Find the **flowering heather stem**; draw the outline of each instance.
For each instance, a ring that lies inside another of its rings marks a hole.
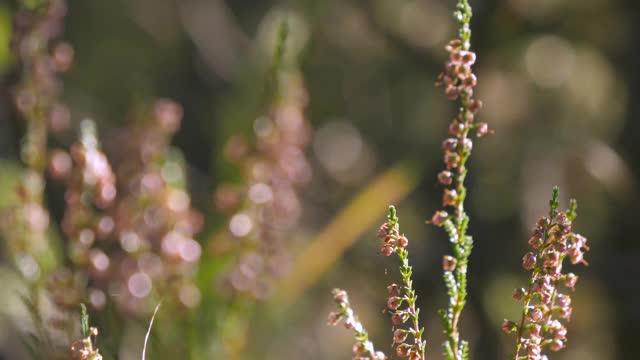
[[[333,326],[337,325],[343,319],[345,328],[353,330],[356,341],[353,348],[354,356],[355,359],[362,359],[385,360],[387,359],[384,353],[375,350],[373,343],[368,339],[368,334],[361,323],[360,323],[350,305],[347,292],[340,289],[334,289],[332,293],[339,311],[330,313],[327,323]]]
[[[392,319],[394,335],[393,346],[396,347],[396,352],[399,357],[408,357],[412,360],[425,359],[426,342],[422,340],[423,329],[419,324],[419,310],[416,306],[417,297],[412,286],[412,269],[408,261],[407,238],[399,233],[399,220],[394,206],[389,206],[388,221],[382,225],[377,236],[383,239],[382,251],[383,255],[388,256],[396,252],[400,261],[399,269],[403,280],[402,288],[395,283],[387,287],[389,294],[387,309],[392,315]],[[413,344],[407,344],[406,339],[409,334],[413,336]],[[410,328],[402,328],[402,324],[410,320]],[[403,304],[407,304],[405,308],[401,308]]]
[[[14,90],[14,102],[19,115],[25,123],[25,135],[20,147],[21,157],[26,167],[22,182],[18,187],[19,206],[1,214],[0,229],[8,240],[9,249],[22,273],[28,281],[35,282],[43,279],[45,275],[56,262],[47,232],[50,220],[49,213],[44,206],[45,172],[47,161],[47,140],[49,128],[55,130],[68,119],[66,107],[57,102],[62,88],[58,75],[70,69],[74,52],[68,44],[59,41],[66,9],[65,0],[45,0],[38,2],[22,2],[14,17],[14,25],[11,45],[21,68],[20,82]]]
[[[465,212],[464,203],[466,196],[466,188],[464,183],[467,173],[466,163],[471,153],[473,143],[469,136],[470,130],[475,130],[477,137],[481,137],[490,132],[487,124],[474,122],[475,115],[480,109],[483,103],[473,98],[474,88],[477,84],[477,79],[471,68],[476,59],[475,53],[469,51],[471,32],[469,25],[472,15],[472,10],[467,0],[459,0],[454,15],[459,24],[459,36],[445,47],[449,53],[449,60],[445,66],[445,71],[439,75],[437,85],[444,86],[447,97],[452,100],[459,100],[459,113],[449,126],[450,137],[443,142],[445,169],[438,176],[439,183],[449,187],[444,191],[443,206],[452,208],[453,215],[441,210],[435,213],[430,222],[438,226],[444,226],[453,248],[453,256],[446,255],[443,260],[444,280],[449,294],[449,303],[447,308],[440,311],[447,339],[443,346],[444,355],[448,359],[462,360],[468,358],[468,343],[460,339],[459,324],[461,314],[466,302],[467,266],[473,243],[472,238],[467,235],[468,217]]]
[[[573,290],[578,277],[572,273],[562,274],[563,260],[568,256],[573,264],[581,263],[586,264],[583,253],[589,250],[584,237],[572,232],[572,222],[576,216],[577,203],[573,199],[566,213],[558,210],[559,189],[554,187],[548,217],[541,217],[533,229],[529,244],[536,251],[527,253],[523,258],[523,269],[533,272],[527,290],[523,288],[513,290],[513,299],[523,302],[523,310],[519,324],[508,320],[503,321],[502,329],[508,333],[515,331],[517,335],[515,348],[511,360],[528,359],[537,360],[546,358],[541,351],[546,346],[555,352],[565,348],[567,329],[555,316],[568,321],[572,312],[570,296],[559,292],[559,284]]]
[[[85,304],[81,304],[81,330],[82,338],[72,343],[70,349],[72,358],[82,360],[102,360],[103,358],[95,344],[95,338],[98,334],[97,328],[89,326],[89,318]]]

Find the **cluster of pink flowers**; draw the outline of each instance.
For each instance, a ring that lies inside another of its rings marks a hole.
[[[114,140],[119,145],[111,151],[115,172],[100,149],[92,122],[83,121],[80,142],[72,146],[69,153],[59,150],[52,152],[49,168],[51,175],[65,182],[66,188],[65,196],[66,206],[61,228],[68,239],[69,256],[74,267],[58,269],[49,279],[49,288],[56,303],[66,308],[75,307],[82,300],[99,309],[106,305],[106,291],[119,293],[115,300],[123,311],[136,314],[146,313],[152,304],[149,300],[154,297],[166,296],[187,307],[195,307],[200,301],[200,292],[192,281],[202,251],[199,242],[193,238],[202,227],[203,218],[191,205],[191,200],[186,188],[186,177],[181,158],[170,146],[170,137],[179,127],[183,109],[173,101],[162,99],[156,102],[152,109],[136,114],[137,126],[117,134]]]
[[[552,208],[549,217],[544,216],[539,219],[532,231],[532,235],[528,243],[534,249],[523,257],[522,264],[524,269],[533,273],[529,289],[519,288],[514,290],[513,296],[515,300],[524,302],[523,314],[519,324],[505,319],[502,327],[506,333],[517,331],[517,342],[514,359],[542,360],[547,358],[541,353],[546,346],[553,351],[558,351],[565,347],[567,339],[567,330],[562,321],[569,321],[572,313],[571,299],[569,295],[561,293],[561,286],[573,291],[578,277],[572,273],[563,273],[562,269],[565,258],[569,259],[572,264],[587,264],[583,254],[589,250],[586,238],[572,231],[572,222],[576,214],[574,200],[567,213],[557,210],[557,200],[552,200]],[[554,199],[557,199],[557,190],[554,190]]]
[[[405,249],[408,245],[408,239],[404,235],[400,235],[397,230],[391,228],[388,222],[385,222],[379,229],[377,235],[383,242],[381,249],[381,253],[386,256],[389,256],[396,252],[399,249]]]
[[[473,142],[468,136],[469,130],[475,130],[477,136],[482,137],[490,132],[487,123],[474,123],[476,113],[482,108],[482,102],[473,98],[474,88],[477,84],[477,79],[471,68],[476,59],[475,53],[463,49],[461,40],[452,40],[446,47],[450,55],[445,67],[445,71],[439,75],[437,85],[445,87],[445,92],[450,99],[454,100],[460,98],[462,103],[461,110],[457,117],[453,119],[449,127],[449,133],[452,137],[446,139],[441,145],[444,152],[444,161],[446,169],[438,174],[438,181],[446,187],[461,182],[458,178],[466,173],[465,163],[473,147]],[[464,199],[460,195],[460,189],[445,189],[442,202],[443,206],[458,207]],[[448,213],[444,211],[439,211],[432,217],[431,222],[440,227],[448,217]]]
[[[334,289],[332,293],[338,308],[337,312],[329,313],[328,324],[333,326],[337,325],[340,321],[344,321],[345,328],[354,332],[356,341],[353,347],[354,360],[386,360],[387,358],[383,352],[375,350],[372,342],[368,339],[368,335],[362,324],[358,320],[349,302],[347,292],[340,289]]]
[[[49,129],[56,131],[68,126],[69,116],[67,108],[58,102],[62,87],[59,75],[68,71],[73,63],[73,49],[66,43],[59,40],[63,27],[63,21],[67,10],[65,0],[51,0],[35,8],[24,7],[18,10],[15,17],[11,47],[21,63],[21,82],[14,90],[13,98],[17,111],[25,122],[26,131],[21,148],[21,157],[26,166],[22,182],[17,189],[19,204],[15,207],[0,214],[0,229],[8,240],[8,248],[16,260],[16,264],[26,279],[33,282],[38,281],[55,266],[55,261],[49,249],[50,241],[48,234],[50,219],[49,213],[43,204],[45,181],[43,174],[47,159],[47,134]]]
[[[236,164],[241,172],[242,184],[221,184],[215,195],[215,201],[218,209],[229,216],[228,233],[213,243],[212,248],[216,255],[235,254],[237,258],[235,265],[225,276],[224,281],[232,290],[261,299],[269,296],[272,278],[282,276],[289,271],[291,260],[287,252],[288,239],[302,212],[298,191],[311,180],[311,168],[304,154],[304,150],[311,138],[311,131],[304,114],[308,98],[301,76],[291,73],[283,80],[280,97],[276,99],[269,116],[260,117],[254,122],[255,147],[250,146],[248,141],[241,137],[232,137],[226,146],[225,153],[227,159]]]
[[[81,339],[77,340],[70,345],[71,360],[102,360],[103,358],[98,349],[94,344],[96,338],[98,334],[98,329],[94,327],[90,327],[87,336]]]
[[[388,286],[387,310],[391,315],[393,338],[392,344],[396,351],[397,356],[402,358],[407,357],[412,360],[419,360],[424,358],[426,343],[422,339],[423,330],[419,325],[419,310],[416,306],[417,297],[413,288],[411,276],[412,270],[408,263],[407,238],[399,233],[399,220],[396,215],[396,209],[390,205],[388,220],[379,228],[377,236],[383,240],[382,253],[385,257],[397,252],[400,263],[400,272],[403,281],[401,286],[394,283]],[[409,335],[414,341],[409,341]]]

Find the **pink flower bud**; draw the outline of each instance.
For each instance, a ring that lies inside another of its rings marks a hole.
[[[389,233],[390,228],[388,223],[383,223],[385,224],[382,224],[378,231],[377,236],[377,237],[382,239],[386,237]]]
[[[387,304],[387,308],[390,310],[396,310],[401,305],[402,299],[399,297],[390,297],[388,300]]]
[[[457,263],[457,260],[453,257],[448,255],[444,255],[446,256],[443,256],[442,264],[444,272],[445,271],[450,271],[450,272],[454,271]]]
[[[334,289],[333,291],[334,301],[339,304],[343,304],[348,302],[348,296],[346,292],[346,291],[339,289]]]
[[[458,195],[455,189],[445,189],[443,197],[443,206],[455,206],[458,200]]]
[[[397,240],[398,247],[402,248],[403,249],[407,247],[408,245],[408,239],[404,236],[400,236]]]
[[[401,344],[396,348],[396,352],[397,356],[403,358],[408,356],[410,348],[410,346],[406,344]]]
[[[393,339],[394,343],[399,344],[403,343],[406,339],[408,334],[406,330],[400,329],[396,329],[394,332],[394,337]]]
[[[439,211],[434,214],[432,218],[429,222],[437,226],[442,226],[447,219],[448,217],[448,213],[444,211]]]
[[[528,312],[528,316],[531,321],[536,322],[537,322],[541,321],[543,317],[543,313],[541,309],[537,307],[532,307]]]
[[[536,265],[537,259],[535,254],[531,252],[530,252],[526,254],[525,254],[522,261],[523,268],[526,270],[530,270],[534,269]]]
[[[517,330],[518,327],[516,323],[512,321],[505,319],[502,324],[502,330],[506,333],[508,334],[516,330]]]
[[[387,287],[388,292],[389,296],[394,297],[399,296],[400,294],[400,287],[396,284],[395,283],[388,286]]]
[[[450,171],[444,170],[445,171],[441,171],[438,175],[438,180],[441,184],[445,185],[449,185],[452,183],[453,179],[453,175]]]
[[[381,248],[381,253],[385,256],[389,256],[395,252],[396,250],[395,246],[387,244],[384,244]]]
[[[449,138],[442,142],[442,149],[446,151],[451,151],[451,152],[455,151],[458,143],[458,140],[454,138]]]
[[[523,299],[526,293],[526,290],[523,288],[516,288],[512,293],[512,298],[517,301],[519,301]]]

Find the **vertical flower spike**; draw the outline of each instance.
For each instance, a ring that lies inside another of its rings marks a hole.
[[[547,358],[542,354],[545,347],[553,351],[558,351],[565,347],[567,330],[562,320],[569,321],[572,312],[571,297],[560,292],[562,286],[573,291],[578,277],[572,273],[562,273],[563,260],[568,257],[572,264],[582,263],[588,265],[583,254],[589,250],[584,237],[572,231],[572,222],[576,216],[577,202],[571,199],[569,208],[566,212],[558,211],[559,190],[555,186],[552,196],[549,215],[540,218],[533,229],[529,244],[533,249],[523,257],[523,268],[532,273],[528,289],[514,289],[513,298],[524,303],[522,314],[519,324],[508,320],[503,321],[502,329],[507,333],[516,332],[517,340],[512,359],[542,360]]]
[[[375,350],[372,342],[368,339],[368,335],[362,324],[360,323],[350,305],[347,292],[340,289],[334,289],[332,293],[339,311],[330,313],[328,319],[327,324],[333,326],[337,325],[340,321],[344,320],[344,325],[346,329],[353,330],[356,341],[353,348],[354,355],[353,359],[358,360],[370,359],[375,360],[386,360],[387,358],[384,353]]]
[[[464,210],[464,201],[466,196],[465,179],[467,172],[466,163],[471,153],[473,143],[469,136],[471,131],[475,131],[476,137],[481,137],[491,132],[486,123],[475,122],[476,113],[482,108],[482,102],[473,97],[477,79],[472,70],[476,57],[475,53],[470,51],[470,39],[471,35],[470,24],[472,13],[468,0],[458,0],[457,9],[454,15],[459,24],[459,36],[447,44],[446,49],[449,53],[449,59],[445,65],[445,71],[439,75],[436,85],[445,87],[445,93],[449,99],[458,101],[459,113],[453,120],[449,127],[449,137],[443,143],[445,169],[438,176],[438,181],[446,187],[443,197],[443,207],[450,208],[451,214],[444,210],[437,211],[429,222],[437,226],[444,226],[453,248],[453,256],[447,255],[443,260],[444,280],[448,291],[449,299],[448,307],[440,311],[447,339],[443,346],[444,355],[448,359],[462,360],[468,357],[468,343],[461,339],[459,331],[460,316],[466,302],[467,266],[473,243],[471,237],[467,235],[467,227],[469,219]]]
[[[76,360],[102,360],[103,358],[95,344],[95,339],[98,334],[97,328],[89,326],[89,318],[85,304],[81,304],[81,328],[82,338],[72,343],[70,347],[70,351],[71,359]]]
[[[419,360],[425,358],[426,341],[421,340],[424,329],[419,326],[419,310],[416,306],[417,296],[412,286],[412,269],[408,261],[407,238],[399,233],[399,220],[394,206],[389,207],[388,221],[381,226],[378,232],[378,237],[383,240],[381,251],[383,255],[388,256],[396,252],[400,261],[400,271],[403,281],[403,285],[392,284],[387,287],[388,293],[387,310],[391,315],[394,336],[392,345],[396,350],[397,357],[407,357],[412,360]],[[413,339],[413,344],[408,341],[409,334]]]
[[[68,124],[69,118],[68,109],[58,102],[62,91],[62,84],[60,76],[71,68],[73,57],[73,48],[60,40],[64,26],[64,18],[66,14],[66,0],[49,0],[36,2],[21,1],[19,9],[15,15],[11,45],[21,68],[20,82],[13,90],[13,100],[16,108],[25,125],[25,133],[21,143],[21,157],[26,167],[22,182],[18,187],[17,192],[19,203],[15,208],[0,214],[0,230],[8,241],[8,247],[25,279],[34,283],[42,279],[54,267],[57,260],[50,249],[52,240],[47,232],[50,222],[49,212],[44,205],[45,183],[44,173],[47,159],[47,144],[49,131],[60,131]]]
[[[312,169],[305,152],[312,138],[312,129],[305,115],[309,97],[301,72],[283,66],[285,47],[289,30],[287,22],[283,22],[280,26],[274,50],[274,57],[266,85],[267,109],[264,114],[256,119],[253,125],[254,135],[250,141],[238,135],[229,139],[225,151],[226,158],[239,169],[239,182],[222,184],[216,191],[215,202],[219,211],[229,216],[227,235],[210,246],[218,256],[230,254],[237,259],[224,275],[223,282],[231,287],[234,293],[247,295],[260,301],[271,295],[274,280],[283,276],[290,270],[292,259],[288,249],[303,209],[301,190],[311,181]]]

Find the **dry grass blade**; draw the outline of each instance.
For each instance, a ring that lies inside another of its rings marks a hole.
[[[142,356],[141,359],[144,360],[146,359],[146,352],[148,341],[153,324],[154,320],[159,309],[162,303],[162,301],[160,301],[155,308],[152,316],[146,333],[142,352]]]

